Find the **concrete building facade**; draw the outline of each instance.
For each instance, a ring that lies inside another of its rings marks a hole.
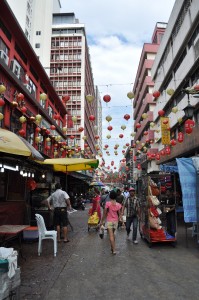
[[[143,170],[149,172],[158,170],[157,166],[153,162],[149,157],[149,155],[154,155],[158,151],[154,136],[154,129],[150,125],[153,121],[153,112],[155,108],[156,104],[153,100],[153,96],[152,95],[154,87],[154,83],[151,77],[151,69],[160,44],[166,28],[166,24],[158,22],[154,30],[151,43],[145,43],[143,47],[138,68],[133,89],[134,97],[133,105],[134,111],[134,129],[135,133],[134,142],[134,156],[138,159],[134,159],[135,167],[139,164]]]
[[[197,86],[199,83],[199,68],[198,64],[199,60],[199,8],[197,0],[177,0],[172,11],[166,30],[154,62],[152,69],[152,78],[155,83],[154,90],[159,91],[160,95],[157,99],[155,108],[153,114],[156,129],[155,136],[157,143],[160,156],[158,164],[168,162],[173,160],[177,157],[186,157],[198,155],[199,143],[198,133],[199,110],[198,91]],[[171,143],[167,145],[163,145],[162,141],[161,126],[161,119],[159,114],[163,109],[165,117],[169,117],[169,126]],[[195,124],[190,133],[186,133],[186,125],[187,119],[193,120]],[[194,110],[193,115],[188,118],[184,112],[189,103]],[[168,155],[165,155],[165,148],[169,149]]]

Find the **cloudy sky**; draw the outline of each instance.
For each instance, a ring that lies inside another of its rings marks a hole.
[[[122,151],[127,143],[132,139],[130,135],[133,130],[132,109],[132,105],[131,100],[127,97],[127,93],[132,90],[137,70],[142,49],[144,43],[150,43],[155,26],[157,22],[168,22],[175,0],[114,0],[61,0],[62,9],[61,12],[74,12],[77,19],[86,26],[87,39],[90,51],[94,82],[98,86],[102,99],[104,95],[109,94],[112,100],[107,104],[102,100],[103,111],[103,146],[108,143],[110,156],[104,152],[104,157],[107,167],[113,159],[115,166],[119,167],[119,162],[123,157]],[[110,123],[114,129],[111,132],[107,130],[109,124],[105,119],[107,115],[111,115],[112,119]],[[118,155],[114,155],[114,145],[119,143]],[[125,114],[130,114],[131,118],[128,122],[123,118]],[[119,138],[120,133],[124,134],[124,138]],[[125,130],[120,129],[122,125],[126,126]],[[111,135],[111,139],[105,138],[109,134]]]

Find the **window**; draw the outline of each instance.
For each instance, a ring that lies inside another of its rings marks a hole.
[[[41,31],[36,31],[36,35],[41,35]]]
[[[35,46],[35,48],[40,48],[40,43],[36,43]]]
[[[49,105],[48,109],[48,113],[51,118],[53,117],[53,110],[51,106]]]

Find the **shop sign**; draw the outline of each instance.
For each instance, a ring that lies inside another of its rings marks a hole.
[[[170,143],[170,131],[169,118],[167,117],[161,117],[160,120],[161,124],[161,128],[162,142],[163,145],[169,145]]]

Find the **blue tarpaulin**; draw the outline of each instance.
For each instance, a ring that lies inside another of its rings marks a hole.
[[[194,166],[192,158],[178,158],[176,159],[178,168],[181,186],[183,198],[184,217],[184,221],[188,223],[189,222],[196,222],[197,218],[196,213],[196,182],[197,176],[196,169]]]
[[[171,165],[163,164],[161,165],[160,166],[160,170],[166,172],[173,173],[175,173],[173,172],[178,173],[178,166],[176,165]]]

